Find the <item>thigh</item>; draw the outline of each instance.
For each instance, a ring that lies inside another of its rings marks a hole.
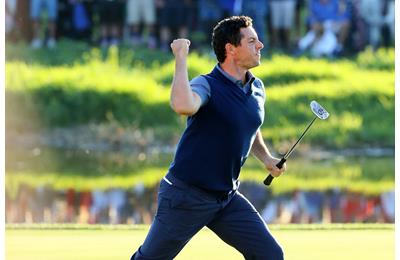
[[[149,25],[153,25],[155,22],[155,5],[154,0],[143,0],[142,2],[143,6],[143,10],[144,18],[145,23]]]
[[[139,9],[139,1],[137,0],[128,0],[126,4],[127,8],[127,23],[130,24],[138,24],[140,20]]]
[[[208,226],[215,233],[224,241],[235,248],[244,255],[245,259],[268,259],[279,260],[283,259],[283,252],[280,246],[270,232],[267,226],[255,208],[243,195],[238,192],[232,199],[230,203],[224,209]]]
[[[215,213],[218,209],[218,205],[214,202],[209,201],[200,196],[168,184],[163,180],[160,185],[160,190],[158,198],[158,206],[156,215],[149,232],[143,244],[131,259],[158,259],[162,260],[173,259],[182,249],[191,238],[212,219]]]
[[[56,20],[57,16],[57,0],[46,0],[46,6],[49,19],[49,20],[54,21]]]
[[[280,3],[281,2],[275,1],[271,1],[270,4],[271,13],[270,11],[271,20],[271,24],[273,29],[279,29],[280,27],[280,19],[279,15],[281,10]]]
[[[41,1],[39,0],[31,0],[30,3],[30,17],[35,20],[39,18],[40,14],[41,6]]]
[[[292,0],[288,0],[284,2],[283,1],[284,7],[282,8],[284,12],[282,19],[282,27],[285,29],[290,29],[293,27],[294,19],[295,3],[296,2]]]

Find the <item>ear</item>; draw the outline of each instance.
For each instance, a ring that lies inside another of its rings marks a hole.
[[[235,52],[236,48],[233,44],[229,43],[228,42],[225,46],[226,53],[227,57],[229,55],[233,55]]]

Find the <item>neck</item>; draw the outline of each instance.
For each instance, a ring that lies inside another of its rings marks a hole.
[[[220,63],[220,67],[227,73],[231,76],[238,80],[240,80],[244,83],[242,84],[246,83],[246,74],[248,70],[240,67],[235,64],[228,61],[223,62],[225,63]]]

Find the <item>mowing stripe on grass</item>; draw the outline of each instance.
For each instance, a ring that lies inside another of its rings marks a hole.
[[[94,224],[6,224],[6,230],[24,230],[22,229],[31,230],[148,230],[150,226],[146,225],[128,225],[124,224],[116,225]],[[387,224],[365,223],[353,223],[349,224],[284,224],[286,225],[278,224],[272,224],[268,225],[269,229],[274,230],[310,230],[308,231],[317,230],[394,230],[395,226],[394,224]]]

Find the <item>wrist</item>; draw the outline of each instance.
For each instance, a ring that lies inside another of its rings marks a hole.
[[[175,57],[176,61],[186,61],[188,55],[187,51],[186,53],[184,52],[177,52],[176,54],[175,52]]]
[[[274,157],[271,156],[271,154],[267,154],[264,158],[263,163],[264,161],[264,165],[268,165],[272,162],[270,161],[273,161]]]

